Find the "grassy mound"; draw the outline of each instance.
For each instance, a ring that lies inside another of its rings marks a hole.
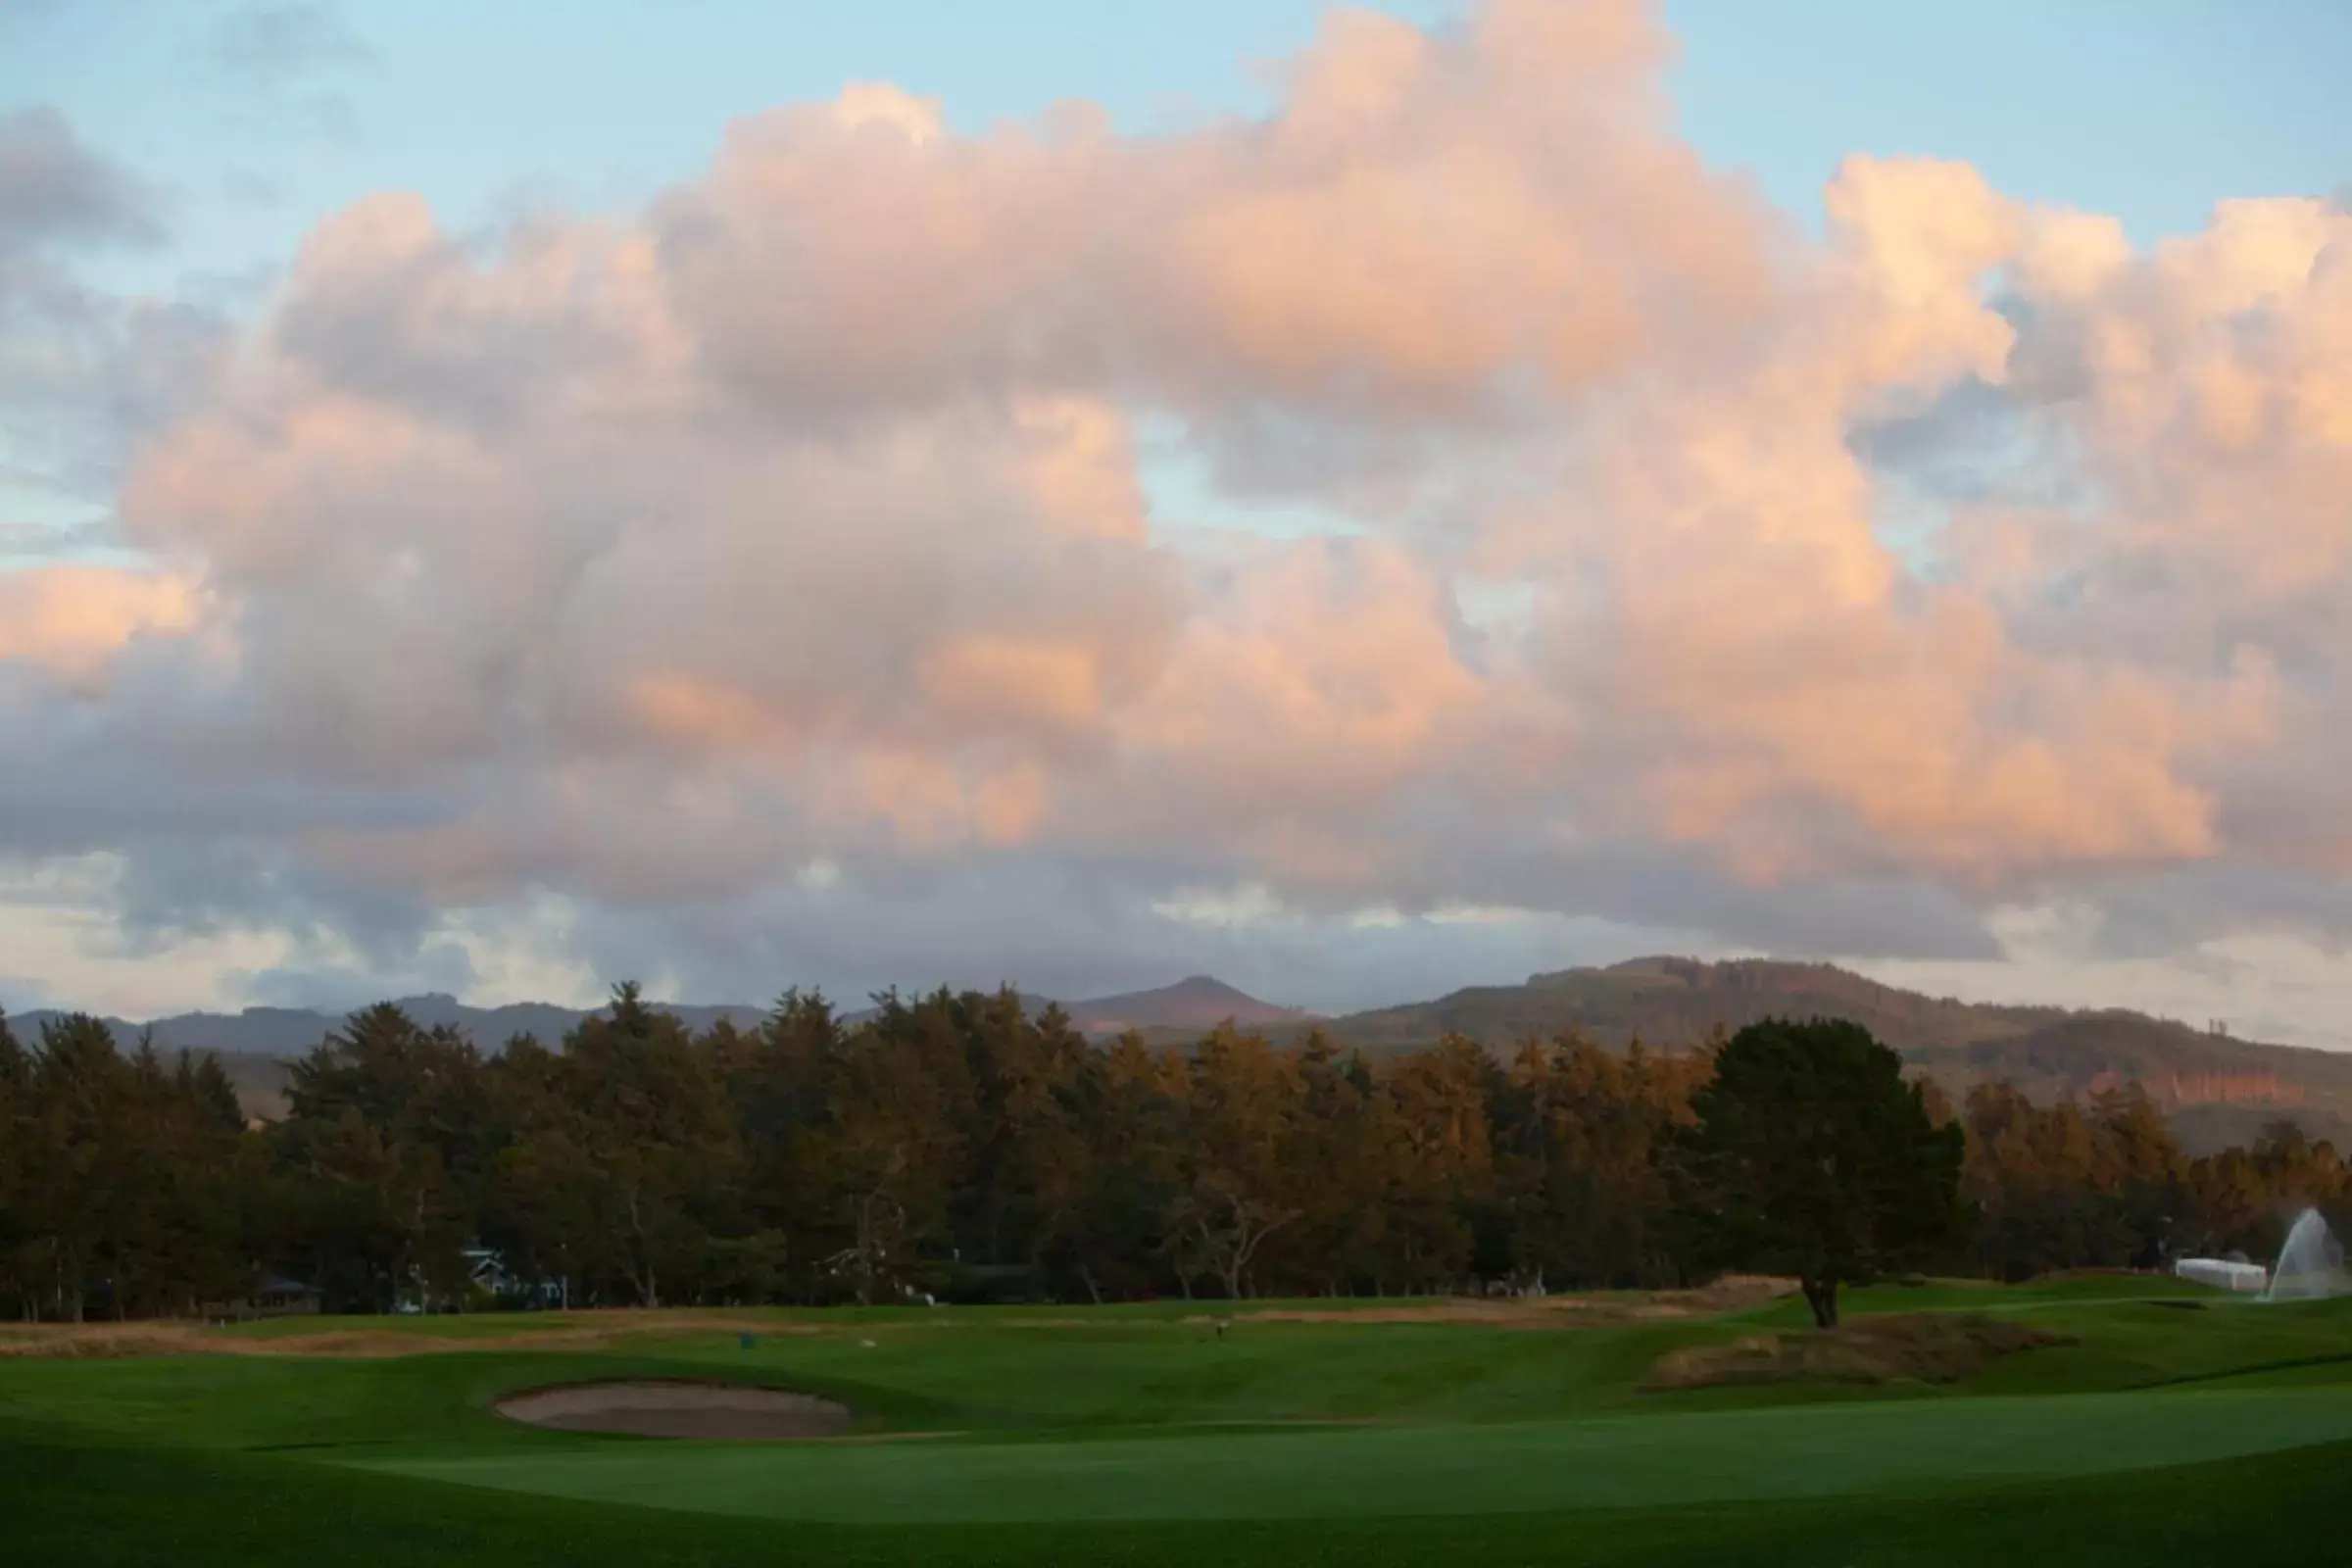
[[[1832,1331],[1743,1337],[1728,1345],[1688,1347],[1662,1354],[1642,1384],[1649,1391],[1800,1383],[1883,1384],[1903,1381],[1950,1385],[1975,1376],[2002,1356],[2033,1349],[2077,1344],[2077,1339],[2024,1322],[1973,1313],[1899,1314],[1860,1318]]]

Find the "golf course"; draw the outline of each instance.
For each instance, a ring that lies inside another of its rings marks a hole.
[[[13,1561],[96,1563],[983,1563],[1864,1562],[2310,1562],[2333,1549],[2352,1446],[2352,1300],[2268,1304],[2152,1276],[2087,1273],[2025,1286],[1892,1285],[1848,1292],[1846,1327],[1819,1335],[1800,1300],[1777,1288],[1502,1300],[1166,1302],[1119,1306],[554,1313],[0,1329],[0,1508]],[[778,1408],[832,1435],[779,1440],[592,1432],[605,1386],[691,1435],[698,1398],[726,1407],[709,1431],[759,1418],[756,1390],[790,1391]],[[1805,1357],[1845,1345],[1882,1347],[1872,1368]]]

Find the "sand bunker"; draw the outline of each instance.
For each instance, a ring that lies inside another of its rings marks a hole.
[[[687,1439],[792,1440],[835,1437],[849,1430],[852,1418],[846,1406],[810,1396],[777,1390],[679,1382],[616,1382],[549,1389],[508,1397],[494,1406],[501,1416],[558,1430]]]

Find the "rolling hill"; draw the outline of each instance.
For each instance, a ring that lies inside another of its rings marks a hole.
[[[191,1012],[141,1022],[113,1017],[105,1020],[122,1049],[132,1049],[145,1031],[166,1055],[184,1050],[217,1056],[251,1113],[273,1116],[281,1110],[286,1059],[305,1054],[341,1024],[341,1015],[310,1009],[254,1006],[236,1013]],[[1272,1029],[1307,1020],[1307,1012],[1264,1003],[1211,977],[1196,975],[1163,988],[1061,1004],[1078,1029],[1092,1036],[1115,1035],[1131,1028],[1190,1039],[1230,1018],[1244,1027]],[[487,1050],[524,1033],[552,1044],[589,1015],[588,1010],[542,1003],[523,1003],[491,1007],[469,1006],[443,993],[398,998],[398,1004],[422,1026],[455,1026]],[[726,1017],[742,1028],[755,1026],[767,1009],[750,1004],[656,1004],[699,1032]],[[42,1025],[62,1016],[54,1010],[35,1010],[12,1017],[11,1024],[24,1038],[36,1037]],[[1053,999],[1023,993],[1022,1002],[1033,1012],[1042,1011]],[[848,1014],[853,1021],[872,1015],[871,1007]]]
[[[1522,985],[1466,988],[1436,1000],[1326,1019],[1263,1002],[1208,976],[1196,975],[1164,988],[1062,1003],[1077,1028],[1100,1038],[1134,1028],[1156,1045],[1187,1045],[1223,1020],[1290,1041],[1313,1029],[1375,1056],[1408,1051],[1456,1033],[1502,1052],[1523,1039],[1574,1032],[1619,1050],[1637,1038],[1659,1048],[1688,1047],[1768,1015],[1826,1016],[1855,1020],[1957,1091],[1986,1079],[2008,1079],[2038,1100],[2081,1098],[2133,1080],[2145,1086],[2192,1150],[2249,1141],[2269,1120],[2292,1119],[2308,1133],[2352,1148],[2352,1054],[2243,1041],[2132,1011],[1970,1004],[1890,987],[1826,963],[1648,957],[1602,968],[1575,968],[1533,976]],[[190,1013],[152,1021],[158,1048],[216,1053],[250,1107],[266,1115],[277,1107],[284,1059],[311,1049],[341,1020],[305,1009],[253,1008],[237,1014]],[[553,1042],[587,1013],[544,1003],[479,1008],[434,994],[401,1001],[420,1023],[454,1025],[492,1050],[519,1032]],[[698,1030],[724,1016],[748,1026],[763,1012],[759,1006],[662,1004]],[[53,1015],[35,1012],[14,1021],[28,1034]],[[109,1019],[126,1046],[142,1026]],[[1047,999],[1023,994],[1026,1004],[1040,1010]]]
[[[1115,1035],[1130,1029],[1206,1031],[1227,1020],[1246,1028],[1267,1029],[1304,1022],[1315,1016],[1300,1009],[1264,1003],[1229,985],[1205,975],[1195,975],[1164,988],[1064,1004],[1076,1027],[1091,1035]]]
[[[1604,968],[1577,968],[1534,975],[1522,985],[1467,988],[1430,1002],[1346,1015],[1328,1022],[1325,1032],[1366,1050],[1406,1049],[1453,1032],[1499,1049],[1527,1037],[1577,1029],[1600,1045],[1621,1048],[1637,1036],[1656,1046],[1696,1043],[1718,1026],[1731,1030],[1770,1015],[1849,1017],[1900,1050],[1960,1045],[2007,1036],[2067,1015],[2060,1009],[1978,1005],[1898,990],[1828,964],[1749,960],[1717,963],[1650,956]]]
[[[2053,1007],[1969,1004],[1889,987],[1829,964],[1758,960],[1714,962],[1651,956],[1604,968],[1579,968],[1532,976],[1523,986],[1466,988],[1435,1001],[1339,1017],[1320,1026],[1338,1041],[1375,1054],[1405,1050],[1454,1032],[1500,1051],[1531,1035],[1549,1037],[1574,1029],[1605,1047],[1622,1048],[1636,1038],[1660,1047],[1686,1046],[1772,1015],[1837,1017],[1861,1023],[1920,1067],[1957,1089],[1986,1079],[2007,1079],[2041,1101],[2086,1096],[2131,1080],[2143,1084],[2192,1148],[2246,1141],[2272,1119],[2295,1119],[2309,1134],[2352,1142],[2352,1054],[2244,1041],[2124,1009],[2075,1011]]]

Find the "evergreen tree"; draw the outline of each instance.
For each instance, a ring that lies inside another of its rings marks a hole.
[[[1852,1022],[1765,1020],[1742,1029],[1716,1054],[1714,1076],[1694,1097],[1694,1122],[1677,1143],[1685,1214],[1702,1250],[1724,1264],[1795,1274],[1820,1327],[1836,1325],[1839,1284],[1863,1281],[1931,1253],[1959,1229],[1958,1185],[1964,1138],[1959,1127],[1934,1125],[1919,1088],[1904,1081],[1899,1056]]]
[[[698,1036],[627,984],[554,1049],[523,1036],[485,1055],[454,1029],[422,1027],[391,1004],[359,1010],[290,1068],[284,1115],[250,1127],[219,1059],[119,1045],[96,1017],[54,1018],[28,1044],[0,1016],[0,1312],[49,1318],[187,1313],[247,1298],[263,1274],[292,1273],[340,1309],[466,1305],[470,1246],[485,1243],[539,1296],[567,1305],[896,1299],[938,1289],[1100,1300],[1206,1290],[1223,1296],[1681,1284],[1727,1265],[1796,1273],[1821,1322],[1834,1321],[1838,1285],[1902,1266],[1971,1267],[2005,1279],[2075,1266],[2157,1266],[2179,1251],[2272,1253],[2287,1217],[2307,1203],[2352,1221],[2352,1174],[2332,1147],[2282,1121],[2245,1148],[2188,1159],[2147,1096],[2129,1086],[2081,1102],[2037,1103],[2006,1084],[1972,1085],[1959,1109],[1853,1025],[1768,1022],[1701,1051],[1604,1050],[1576,1037],[1522,1043],[1506,1063],[1463,1038],[1373,1060],[1312,1030],[1291,1045],[1224,1025],[1189,1047],[1088,1043],[1056,1007],[1032,1015],[1016,992],[885,995],[854,1024],[818,996],[788,993],[755,1029],[722,1021]]]

